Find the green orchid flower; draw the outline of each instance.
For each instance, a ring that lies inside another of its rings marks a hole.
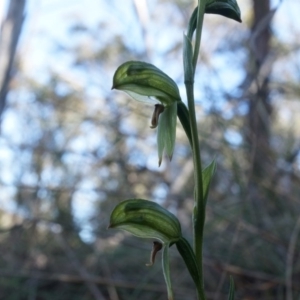
[[[169,261],[169,247],[173,244],[179,242],[179,247],[181,250],[182,239],[181,226],[179,220],[170,212],[155,202],[142,199],[128,199],[118,204],[111,213],[109,228],[121,229],[131,233],[141,238],[153,238],[159,240],[159,242],[154,242],[151,254],[151,262],[146,266],[151,266],[154,262],[157,252],[162,249],[162,267],[165,280],[167,286],[168,300],[174,300],[173,295],[170,272]],[[182,252],[186,252],[184,246]]]
[[[171,160],[173,153],[175,143],[176,133],[177,109],[177,105],[181,100],[178,88],[176,84],[169,76],[153,65],[145,62],[135,61],[128,61],[120,66],[116,71],[113,78],[113,84],[112,89],[116,89],[124,91],[134,99],[141,102],[154,105],[154,110],[151,121],[151,128],[158,128],[157,138],[158,148],[159,166],[161,165],[164,149]]]

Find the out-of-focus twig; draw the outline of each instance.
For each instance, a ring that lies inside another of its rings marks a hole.
[[[239,228],[242,229],[246,230],[248,232],[258,236],[263,239],[273,244],[277,245],[281,247],[286,248],[286,246],[284,242],[278,237],[273,233],[266,230],[264,230],[255,226],[254,225],[249,223],[244,220],[239,220]],[[219,208],[209,205],[208,204],[208,209],[210,209],[212,213],[222,217],[225,220],[233,224],[235,224],[236,221],[227,216],[224,212],[222,212]]]
[[[114,284],[109,284],[107,289],[111,300],[119,300],[119,298],[116,287]],[[102,262],[102,266],[105,273],[105,275],[107,278],[111,278],[111,270],[109,266],[109,265],[105,259],[103,259]]]
[[[147,2],[147,0],[133,0],[137,15],[141,26],[142,34],[144,41],[146,53],[146,56],[149,57],[151,56],[151,47],[152,43],[147,30],[150,20],[148,7]]]
[[[287,253],[286,272],[286,300],[293,300],[292,281],[292,280],[293,260],[297,241],[300,231],[300,216],[297,221],[293,231],[291,235]]]
[[[208,259],[204,259],[204,264],[218,270],[224,270],[229,273],[236,275],[243,276],[255,279],[269,282],[279,284],[285,286],[286,284],[285,279],[280,277],[265,273],[266,272],[254,271],[246,269],[230,264],[228,264]],[[300,288],[299,286],[295,286],[295,289],[299,290]]]
[[[229,252],[227,259],[227,262],[230,263],[230,262],[235,244],[237,243],[240,230],[240,223],[238,223],[233,236],[232,241],[230,245]],[[216,300],[220,299],[220,294],[226,278],[227,272],[225,269],[222,271],[222,275],[219,281],[216,292],[215,293],[214,300]]]
[[[80,276],[72,275],[68,274],[52,273],[40,272],[36,272],[21,270],[23,271],[0,270],[0,277],[8,277],[19,278],[32,279],[45,280],[62,282],[67,283],[82,283],[86,280]],[[96,276],[91,276],[88,281],[98,285],[112,285],[119,288],[130,289],[136,289],[138,285],[134,282],[132,282],[121,280],[113,280],[102,277]],[[162,294],[166,294],[166,287],[162,284],[163,285],[151,284],[145,284],[138,288],[146,291],[157,292]],[[189,295],[193,294],[193,289],[184,288],[180,286],[178,288],[174,287],[174,289],[179,295],[183,294],[188,297]]]
[[[82,264],[81,264],[73,250],[71,248],[66,241],[62,236],[61,233],[56,233],[55,236],[57,240],[65,252],[67,256],[82,278],[86,284],[89,289],[91,293],[95,298],[97,300],[105,300],[105,298],[94,282],[91,280],[91,276],[89,275],[87,271]]]

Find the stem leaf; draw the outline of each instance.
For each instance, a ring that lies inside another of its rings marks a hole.
[[[186,239],[182,237],[179,241],[176,242],[176,246],[178,250],[178,251],[183,259],[190,274],[194,282],[199,293],[201,294],[201,286],[202,282],[201,277],[202,276],[198,267],[196,258],[192,248],[191,247],[189,243]]]
[[[231,275],[230,277],[230,284],[229,293],[228,300],[234,300],[235,296],[235,288],[234,281]]]
[[[196,7],[193,12],[190,18],[188,26],[187,37],[191,40],[192,40],[193,34],[196,28],[197,24],[197,19],[198,7]]]
[[[216,164],[214,159],[202,172],[203,188],[203,198],[206,204],[207,200],[209,191],[210,184],[213,176],[216,170]]]

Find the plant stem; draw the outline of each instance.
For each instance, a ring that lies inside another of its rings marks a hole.
[[[194,250],[201,277],[201,281],[199,289],[198,298],[202,300],[206,299],[204,290],[203,267],[202,251],[203,245],[203,236],[205,217],[205,203],[203,195],[203,182],[202,175],[201,156],[199,142],[195,109],[194,92],[194,80],[191,81],[186,79],[185,82],[187,96],[191,130],[192,142],[192,148],[194,167],[194,171],[195,189],[194,193],[195,204],[193,214],[193,226],[194,246]],[[198,10],[197,19],[196,36],[193,59],[193,77],[194,79],[201,41],[201,36],[206,0],[198,0]]]
[[[202,252],[203,240],[203,234],[205,215],[205,204],[203,198],[202,172],[200,151],[195,111],[194,100],[193,83],[186,82],[186,87],[190,117],[192,140],[193,145],[192,149],[194,165],[195,194],[194,196],[195,200],[195,204],[193,214],[193,226],[194,246],[194,250],[201,277],[201,285],[200,289],[201,293],[201,300],[205,299],[204,289],[203,270]]]

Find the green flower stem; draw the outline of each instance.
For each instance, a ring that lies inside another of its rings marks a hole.
[[[203,241],[203,235],[205,216],[205,205],[203,197],[203,186],[202,171],[200,150],[197,127],[195,112],[194,101],[193,83],[186,82],[186,87],[190,117],[191,128],[193,147],[192,147],[194,166],[195,192],[195,203],[193,215],[193,224],[194,246],[194,250],[197,262],[201,276],[201,286],[199,287],[202,292],[202,296],[201,300],[205,300],[204,292],[203,269],[202,253]]]
[[[205,217],[205,203],[203,195],[203,181],[202,174],[201,157],[198,134],[195,109],[194,90],[194,80],[189,80],[185,77],[185,83],[188,102],[192,140],[192,147],[194,166],[195,192],[195,205],[193,215],[193,224],[194,246],[194,250],[201,278],[200,288],[199,286],[200,292],[199,298],[202,300],[206,299],[204,290],[203,269],[203,259],[202,255],[203,241],[203,236]],[[198,10],[197,19],[196,36],[193,59],[193,79],[194,77],[199,53],[204,15],[205,10],[206,0],[198,0]]]

